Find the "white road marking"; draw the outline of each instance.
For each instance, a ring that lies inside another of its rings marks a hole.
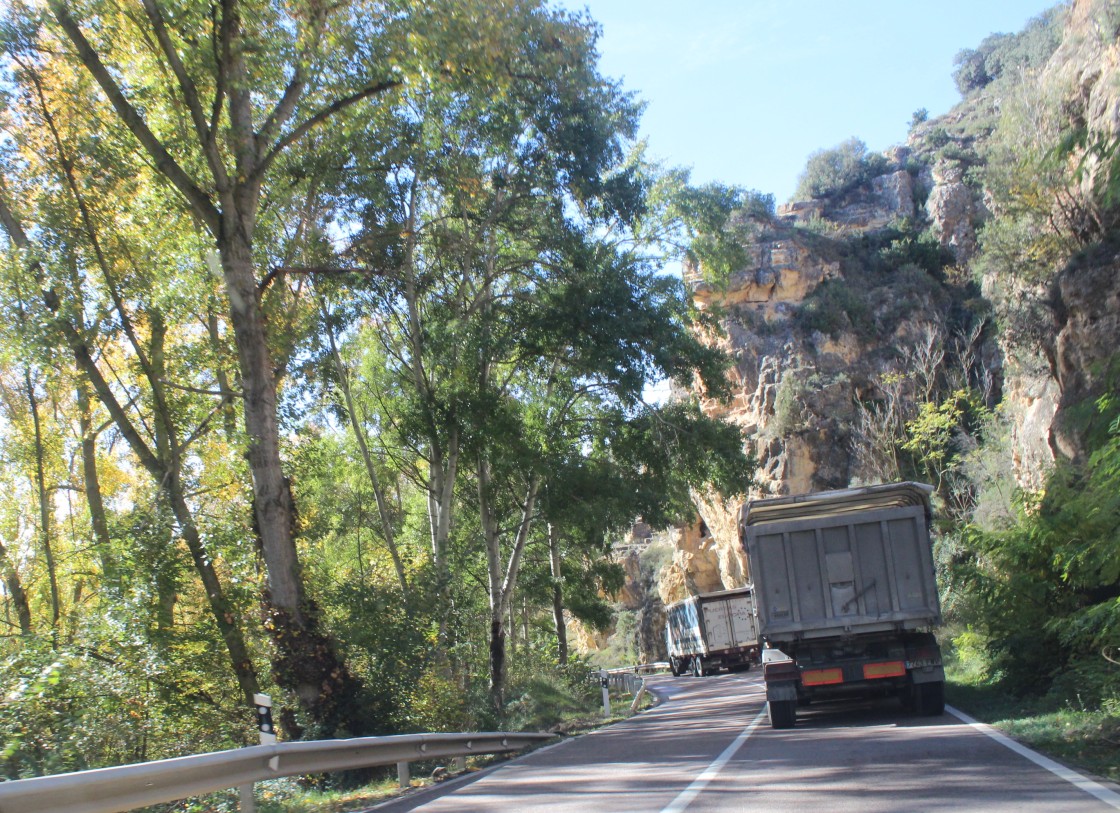
[[[766,705],[762,709],[756,717],[698,777],[667,806],[660,813],[683,813],[689,805],[718,774],[723,767],[736,753],[751,735],[766,715]]]
[[[1116,809],[1120,809],[1120,795],[1100,784],[1038,753],[1006,736],[989,726],[950,706],[946,706],[946,711],[1002,745]]]

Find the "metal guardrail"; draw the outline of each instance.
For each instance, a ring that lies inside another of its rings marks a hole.
[[[645,680],[641,675],[648,675],[660,671],[668,671],[669,665],[666,661],[649,664],[643,664],[631,667],[624,667],[600,671],[592,674],[592,678],[598,678],[603,691],[603,712],[605,717],[609,717],[611,713],[610,690],[614,689],[623,691],[632,695],[633,699],[630,709],[631,713],[636,711],[646,691]]]
[[[55,810],[70,813],[115,813],[230,788],[251,786],[254,782],[294,775],[321,773],[367,767],[508,751],[553,738],[553,733],[475,733],[419,734],[317,741],[285,742],[121,766],[0,783],[0,813],[48,813]]]

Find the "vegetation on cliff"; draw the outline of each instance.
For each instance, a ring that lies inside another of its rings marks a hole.
[[[760,459],[762,487],[778,492],[843,487],[856,482],[916,479],[934,483],[938,500],[938,557],[948,629],[973,681],[1053,709],[1069,703],[1102,716],[1112,731],[1120,698],[1120,523],[1116,477],[1120,467],[1120,354],[1120,132],[1116,124],[1120,20],[1114,3],[1083,0],[1041,15],[1018,34],[996,35],[960,54],[955,77],[964,98],[958,107],[938,119],[916,113],[908,145],[873,156],[857,138],[810,156],[797,197],[751,235],[750,261],[723,290],[697,284],[698,299],[723,313],[738,361],[738,387],[732,407],[710,406],[714,413],[728,412],[747,427]]]

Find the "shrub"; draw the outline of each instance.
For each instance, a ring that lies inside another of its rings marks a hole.
[[[996,33],[985,38],[976,49],[966,49],[959,52],[954,59],[955,70],[953,78],[962,96],[984,87],[1004,75],[1023,70],[1041,67],[1055,50],[1061,38],[1061,28],[1064,18],[1064,9],[1055,7],[1032,19],[1023,31],[1016,34]]]
[[[853,137],[832,148],[815,152],[809,156],[805,169],[799,179],[795,196],[799,199],[820,198],[845,192],[886,171],[888,164],[883,156],[876,154],[868,154],[866,145],[861,140]]]
[[[804,424],[804,404],[806,393],[806,386],[804,382],[799,380],[794,373],[787,373],[782,379],[775,397],[774,410],[774,430],[780,437],[786,437],[800,429]]]
[[[806,332],[818,331],[835,339],[844,329],[852,328],[862,335],[873,329],[870,304],[861,292],[841,279],[827,281],[818,286],[802,303],[795,316],[796,324]]]

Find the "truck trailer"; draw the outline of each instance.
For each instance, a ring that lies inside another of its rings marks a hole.
[[[931,519],[930,485],[905,482],[748,502],[741,511],[740,532],[754,586],[770,722],[773,728],[793,727],[797,709],[816,700],[864,695],[892,695],[922,715],[939,716],[944,710],[944,675],[940,649],[933,632],[941,619],[929,531]]]
[[[676,677],[688,671],[698,677],[713,673],[722,668],[734,671],[744,670],[759,659],[760,645],[752,586],[700,594],[671,604],[666,609],[666,641],[671,672]]]

